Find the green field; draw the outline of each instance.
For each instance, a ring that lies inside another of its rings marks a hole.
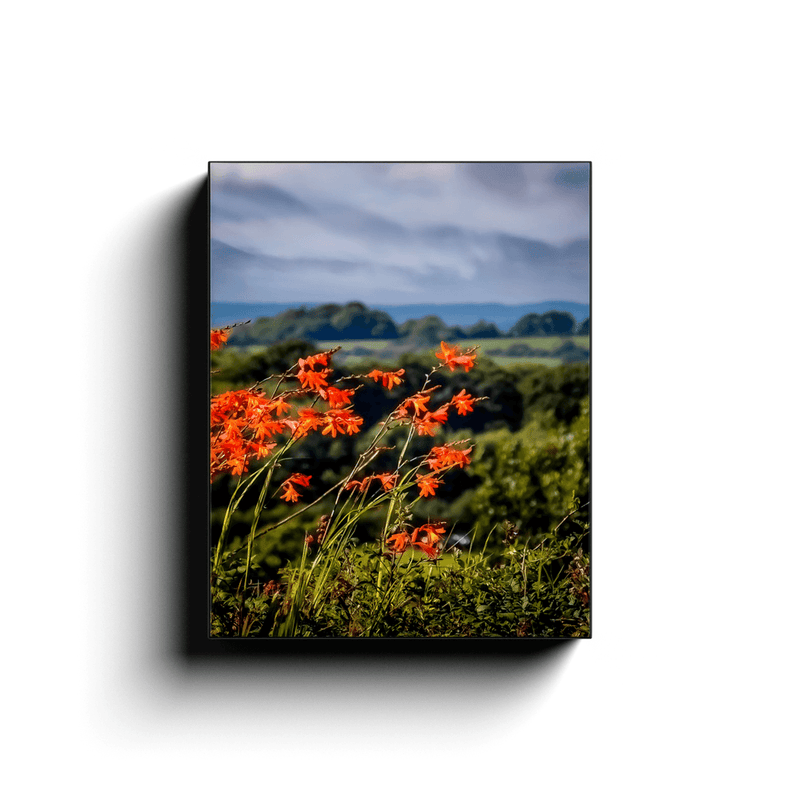
[[[456,342],[463,350],[476,346],[480,348],[478,353],[505,367],[517,365],[540,364],[546,366],[556,366],[561,363],[561,359],[544,355],[523,355],[519,356],[499,355],[490,355],[491,350],[505,350],[511,346],[523,344],[533,349],[552,353],[568,341],[579,347],[589,349],[589,335],[584,336],[504,337],[493,339],[476,339],[460,340]],[[345,363],[352,363],[371,358],[378,358],[389,361],[396,359],[398,353],[407,351],[400,339],[369,339],[363,340],[320,341],[317,346],[324,350],[341,347],[339,360]],[[426,348],[418,348],[415,352],[424,352],[436,348],[431,346]]]
[[[575,346],[589,350],[590,336],[506,337],[491,339],[479,339],[459,340],[455,343],[464,350],[475,346],[479,347],[478,356],[492,361],[504,367],[538,364],[546,366],[557,366],[563,362],[559,357],[546,355],[554,352],[565,343],[572,342]],[[319,351],[341,348],[337,358],[338,363],[351,364],[363,361],[376,360],[390,364],[395,362],[400,353],[411,351],[402,339],[368,339],[364,340],[329,340],[317,342]],[[489,351],[502,350],[521,343],[542,353],[535,355],[491,355]],[[424,353],[436,351],[437,346],[418,347],[411,352]],[[242,350],[248,353],[258,352],[263,349],[263,345],[249,345]]]
[[[532,348],[551,351],[556,349],[565,342],[572,341],[576,346],[589,348],[589,335],[584,336],[504,337],[489,339],[473,339],[459,340],[455,341],[463,350],[478,345],[483,352],[492,349],[504,349],[515,344],[526,344]],[[355,348],[362,348],[377,351],[400,344],[403,340],[395,339],[365,339],[359,340],[322,341],[318,343],[321,348],[330,349],[336,346],[340,346],[344,349],[351,350]]]

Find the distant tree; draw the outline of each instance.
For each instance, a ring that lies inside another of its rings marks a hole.
[[[590,319],[588,316],[580,325],[577,331],[578,335],[590,335]]]
[[[484,320],[480,320],[465,330],[463,338],[497,338],[502,336],[502,333],[495,324]]]
[[[334,338],[351,339],[388,338],[398,338],[398,333],[395,323],[386,312],[367,309],[362,303],[350,303],[339,310],[332,316],[331,323],[338,335]]]
[[[386,312],[369,309],[361,303],[350,303],[346,305],[327,304],[311,309],[304,307],[286,310],[274,317],[260,318],[250,325],[236,330],[229,339],[232,345],[258,344],[266,344],[293,339],[319,340],[342,339],[397,338],[398,332],[394,322]]]
[[[510,335],[515,336],[562,335],[569,335],[573,333],[575,328],[575,319],[571,313],[556,311],[550,311],[540,315],[533,313],[523,316],[509,331]]]
[[[417,320],[409,320],[401,325],[399,331],[400,335],[406,337],[411,341],[421,344],[437,344],[442,340],[453,338],[453,331],[438,316],[430,315]]]
[[[549,311],[542,315],[541,320],[545,335],[569,335],[573,333],[575,328],[575,320],[572,314],[567,312],[553,311]]]
[[[511,328],[508,333],[512,336],[529,336],[542,335],[543,331],[541,315],[534,313],[530,313],[520,318]]]

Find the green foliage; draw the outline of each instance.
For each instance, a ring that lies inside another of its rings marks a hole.
[[[420,319],[407,321],[400,326],[398,330],[400,336],[405,337],[408,341],[420,346],[432,346],[437,345],[443,340],[448,340],[465,337],[465,333],[460,328],[447,326],[438,316],[430,315]]]
[[[546,415],[533,420],[517,434],[501,430],[477,436],[472,471],[479,484],[462,502],[465,515],[474,522],[477,536],[491,535],[494,542],[498,539],[497,527],[505,520],[510,520],[524,532],[534,538],[543,535],[573,510],[575,502],[587,503],[589,491],[589,403],[586,397],[581,405],[581,412],[569,426],[548,427]],[[588,522],[588,509],[582,508],[574,514],[574,522]]]
[[[442,340],[448,341],[466,339],[493,339],[505,336],[495,324],[481,320],[465,329],[448,325],[437,315],[429,315],[419,319],[411,319],[397,326],[389,314],[383,311],[371,309],[361,303],[352,302],[345,305],[327,304],[312,308],[303,306],[286,310],[273,317],[262,317],[245,326],[238,327],[231,333],[229,344],[234,346],[265,345],[282,341],[303,339],[312,341],[333,340],[386,340],[390,342],[401,338],[404,343],[419,347],[438,344]],[[536,336],[567,336],[575,332],[575,319],[570,313],[550,311],[543,314],[528,314],[520,318],[507,335],[513,337]],[[588,332],[588,322],[584,322],[578,332]]]
[[[503,335],[494,323],[488,322],[484,320],[480,320],[466,329],[464,333],[465,337],[483,338],[497,338]]]
[[[250,325],[238,328],[231,334],[229,341],[231,345],[265,344],[294,339],[342,339],[395,338],[399,335],[394,322],[386,312],[370,309],[360,303],[355,302],[344,305],[328,304],[309,309],[305,307],[287,310],[276,316],[260,318]]]
[[[483,358],[469,373],[440,369],[433,378],[432,409],[462,390],[484,399],[464,418],[452,412],[448,424],[433,437],[409,436],[406,427],[389,430],[380,444],[395,448],[375,455],[368,472],[395,471],[400,450],[416,464],[436,445],[468,437],[475,441],[470,467],[449,474],[434,498],[422,499],[413,511],[416,524],[447,518],[450,543],[439,560],[430,562],[418,553],[386,556],[380,542],[419,500],[415,486],[399,508],[387,508],[389,496],[348,495],[344,505],[360,503],[358,511],[339,512],[340,525],[326,542],[313,541],[323,519],[334,507],[335,492],[305,511],[274,502],[278,477],[252,530],[260,483],[230,511],[224,548],[215,563],[212,599],[212,636],[589,636],[588,500],[589,496],[589,373],[587,364],[506,369]],[[406,384],[389,392],[375,382],[365,381],[354,398],[355,410],[365,419],[364,436],[324,438],[317,432],[295,443],[282,460],[283,470],[313,475],[312,488],[318,493],[346,478],[400,398],[422,386],[431,369],[432,357],[408,353],[400,358]],[[227,349],[212,353],[214,392],[247,387],[271,375],[281,374],[315,350],[307,341],[287,341],[255,352]],[[223,474],[212,483],[212,545],[217,546],[227,505],[241,479]],[[364,375],[375,361],[361,363],[356,371]],[[336,366],[332,380],[345,374]],[[459,553],[456,542],[472,549]]]
[[[524,316],[510,329],[509,334],[513,336],[566,335],[573,334],[575,327],[575,318],[568,312],[551,311],[541,315],[533,313]]]
[[[519,537],[513,525],[505,524],[503,548],[493,556],[450,548],[449,553],[434,563],[413,554],[386,556],[374,544],[331,548],[331,552],[304,553],[305,568],[286,566],[278,581],[255,585],[243,604],[232,590],[242,573],[224,573],[224,581],[215,589],[216,636],[357,637],[586,637],[590,635],[589,586],[589,559],[584,550],[589,535],[586,524],[573,524],[570,530],[561,529],[535,546]]]

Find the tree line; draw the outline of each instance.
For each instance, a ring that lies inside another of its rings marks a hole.
[[[234,330],[228,340],[234,345],[267,344],[296,339],[318,340],[402,339],[423,344],[464,339],[486,339],[509,337],[588,335],[590,328],[589,317],[578,326],[572,313],[557,311],[548,311],[543,314],[531,313],[524,315],[505,333],[493,323],[482,320],[468,327],[449,326],[440,317],[433,315],[407,321],[398,326],[385,311],[371,309],[359,302],[352,302],[345,305],[327,304],[313,308],[301,307],[287,310],[273,317],[262,317],[250,324]]]

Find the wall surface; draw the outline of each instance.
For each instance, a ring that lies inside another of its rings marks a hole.
[[[511,3],[153,3],[127,6],[96,2],[20,4],[5,12],[5,160],[3,174],[5,348],[4,680],[5,776],[14,797],[319,797],[787,797],[796,781],[796,570],[797,560],[795,364],[787,329],[797,300],[796,221],[796,125],[791,118],[790,27],[778,3],[763,4],[757,17],[731,4],[678,2],[666,7],[619,2],[534,5]],[[593,287],[594,639],[531,652],[381,653],[189,654],[181,645],[181,547],[205,536],[187,509],[187,477],[196,467],[185,437],[197,420],[185,419],[186,349],[203,296],[205,264],[192,245],[197,199],[208,160],[593,160]]]

